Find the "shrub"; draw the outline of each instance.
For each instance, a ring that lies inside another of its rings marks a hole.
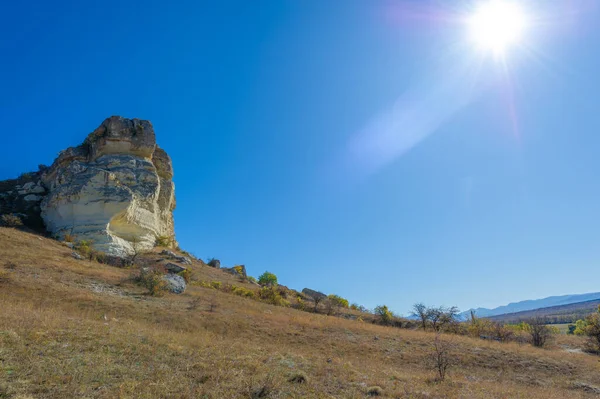
[[[244,275],[244,267],[240,265],[236,266],[233,267],[233,268],[236,272],[238,274],[243,277]]]
[[[5,227],[19,227],[23,225],[23,222],[21,218],[17,215],[11,214],[4,214],[0,216],[0,226]]]
[[[297,383],[304,383],[307,381],[307,377],[304,373],[300,372],[298,372],[290,377],[288,380],[288,382]]]
[[[271,286],[265,286],[259,291],[259,295],[260,299],[267,303],[278,306],[289,306],[289,302],[282,298],[280,294],[276,288]]]
[[[331,294],[328,297],[329,301],[333,303],[333,305],[338,307],[345,308],[349,308],[349,302],[348,300],[337,295]]]
[[[253,283],[258,283],[257,279],[256,278],[252,276],[249,276],[247,277],[248,281],[249,281]]]
[[[160,270],[156,268],[149,268],[141,270],[138,278],[137,279],[139,283],[148,289],[150,295],[159,297],[164,295],[167,285],[166,281],[163,280],[164,273]]]
[[[244,297],[253,298],[255,297],[255,293],[251,290],[244,287],[233,286],[232,288],[232,292],[237,295]]]
[[[258,283],[263,286],[275,286],[279,283],[278,282],[276,275],[267,271],[265,271],[258,279]]]
[[[218,281],[212,281],[210,284],[212,288],[219,290],[222,288],[222,283]]]
[[[393,316],[391,312],[386,305],[379,305],[381,306],[377,306],[374,310],[375,315],[378,316],[379,320],[380,323],[386,325],[390,324]]]
[[[367,388],[367,395],[372,397],[375,396],[381,396],[383,393],[383,391],[381,387],[377,386],[374,386]]]
[[[541,318],[533,318],[528,321],[527,325],[526,330],[530,335],[532,345],[536,347],[544,347],[547,342],[551,336],[552,333],[549,327],[545,324],[545,320]]]
[[[10,262],[6,262],[4,267],[8,270],[15,270],[17,266],[15,263],[8,261]]]
[[[82,240],[75,243],[74,248],[76,250],[83,256],[89,258],[92,252],[92,245],[91,241],[86,240]]]
[[[191,279],[192,273],[190,269],[186,269],[177,274],[180,276],[184,279],[186,283],[190,283]]]
[[[172,246],[174,239],[172,236],[157,236],[155,242],[155,246],[162,247],[168,247]]]
[[[585,333],[588,337],[588,351],[596,353],[600,353],[600,305],[597,312],[587,317],[585,321],[586,323],[585,329]]]
[[[72,234],[68,233],[64,235],[64,241],[67,242],[73,243],[75,240],[75,238]]]
[[[300,296],[296,296],[294,300],[293,299],[292,307],[299,310],[306,311],[306,305],[302,297]]]
[[[586,320],[581,320],[581,319],[576,321],[575,328],[573,331],[573,334],[582,336],[586,334],[587,322]]]

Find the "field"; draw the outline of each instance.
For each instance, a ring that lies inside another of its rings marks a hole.
[[[50,239],[10,229],[0,228],[0,398],[364,398],[378,386],[384,398],[592,398],[600,393],[600,358],[579,352],[582,342],[580,337],[558,336],[548,349],[538,349],[526,344],[491,342],[467,337],[448,335],[442,339],[452,344],[450,369],[446,381],[437,381],[430,361],[435,334],[418,330],[401,329],[274,306],[193,284],[183,295],[150,296],[131,280],[132,270],[72,259],[68,248]],[[232,275],[198,264],[193,267],[196,280],[240,283]]]
[[[568,327],[570,323],[566,323],[562,324],[549,324],[549,326],[557,328],[560,332],[562,334],[567,334],[568,330]]]

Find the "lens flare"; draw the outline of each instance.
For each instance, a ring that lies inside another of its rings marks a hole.
[[[527,25],[527,18],[525,13],[517,3],[504,0],[490,0],[480,4],[473,14],[469,19],[469,27],[472,40],[482,49],[487,51],[491,51],[496,55],[504,55],[508,48],[520,42],[523,38]]]

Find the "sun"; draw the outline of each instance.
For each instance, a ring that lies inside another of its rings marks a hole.
[[[509,48],[520,43],[523,39],[527,24],[527,17],[524,11],[515,1],[505,0],[486,0],[479,5],[469,19],[468,22],[471,38],[477,45],[480,49],[493,52],[497,56],[504,56]]]

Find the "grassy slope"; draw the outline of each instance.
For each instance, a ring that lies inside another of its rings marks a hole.
[[[433,382],[433,373],[424,360],[430,351],[433,335],[425,332],[389,328],[273,306],[194,285],[185,294],[154,298],[144,295],[143,290],[127,281],[131,271],[70,258],[70,250],[51,240],[9,229],[0,228],[0,398],[250,398],[266,385],[269,398],[365,398],[367,386],[379,385],[388,398],[582,398],[595,396],[572,384],[600,385],[599,359],[585,354],[567,353],[558,346],[549,350],[449,336],[456,345],[455,366],[449,370],[450,379],[442,383]],[[195,277],[205,280],[235,281],[234,277],[217,270],[195,265]],[[289,377],[300,372],[306,374],[307,382],[302,384],[288,382]],[[208,311],[211,300],[219,305],[213,313]],[[15,267],[2,267],[8,262],[14,263]]]

